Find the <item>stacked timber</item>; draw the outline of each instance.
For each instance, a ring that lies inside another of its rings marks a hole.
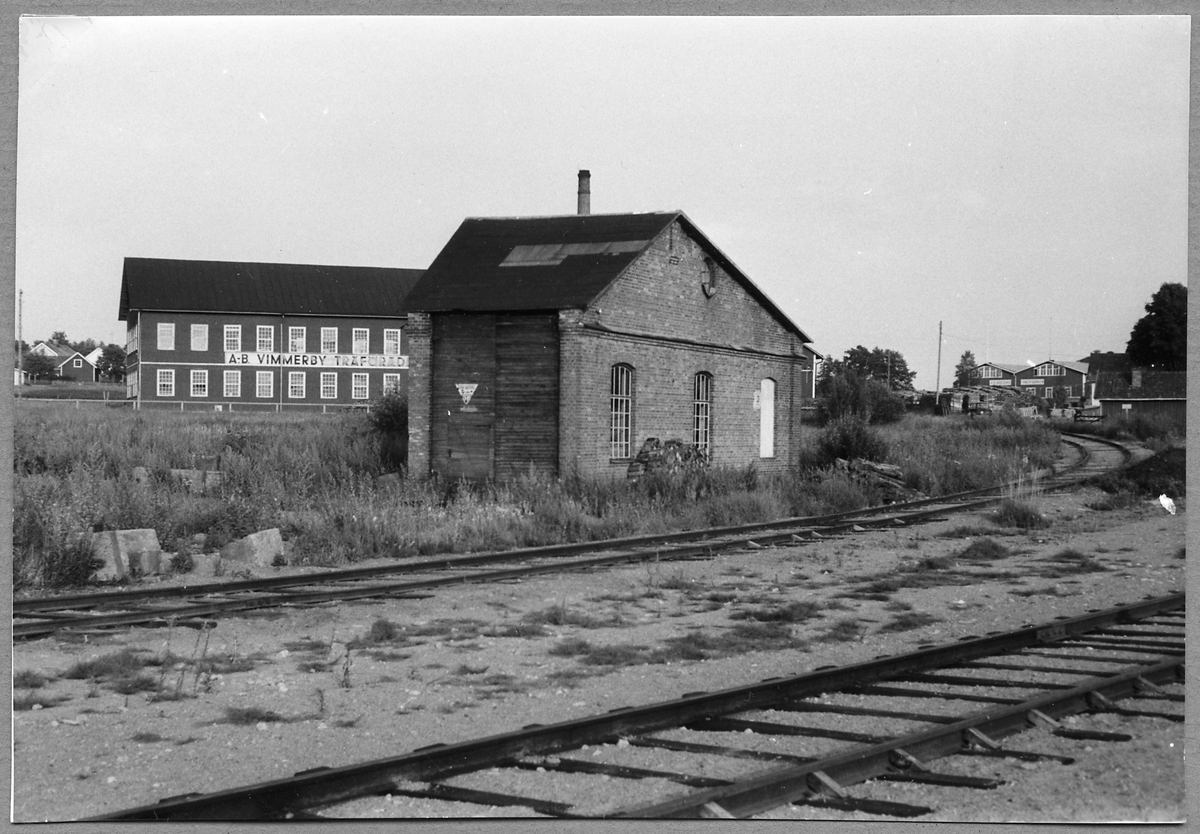
[[[645,473],[666,472],[674,473],[679,471],[700,469],[708,465],[707,455],[695,446],[676,439],[661,441],[657,438],[648,438],[628,468],[627,477],[635,480]]]
[[[835,469],[846,471],[851,479],[875,490],[881,494],[884,503],[893,503],[924,498],[923,494],[906,486],[901,468],[890,464],[877,463],[858,458],[848,460],[838,458],[835,462]]]

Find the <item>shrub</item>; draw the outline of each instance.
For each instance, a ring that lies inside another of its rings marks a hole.
[[[887,445],[880,435],[870,427],[865,419],[855,416],[847,416],[832,421],[823,431],[818,442],[818,459],[825,465],[831,464],[838,458],[846,459],[859,458],[872,461],[880,461],[884,459],[888,450]]]
[[[1034,507],[1029,503],[1006,497],[1002,502],[992,518],[998,525],[1006,527],[1015,527],[1028,530],[1049,527],[1049,521]]]

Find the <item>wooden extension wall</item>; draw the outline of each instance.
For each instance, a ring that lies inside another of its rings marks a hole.
[[[559,354],[555,316],[547,314],[502,315],[498,314],[433,314],[432,323],[431,470],[446,480],[509,480],[533,467],[557,475],[558,447],[558,372]]]

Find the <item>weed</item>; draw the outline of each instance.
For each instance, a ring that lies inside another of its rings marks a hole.
[[[165,737],[153,732],[139,732],[131,736],[129,740],[139,743],[155,743],[167,740]]]
[[[236,725],[248,725],[260,723],[273,723],[282,722],[286,720],[282,715],[272,710],[256,707],[226,706],[224,723]]]
[[[1077,574],[1101,572],[1107,571],[1107,567],[1092,556],[1071,548],[1067,548],[1044,560],[1051,563],[1055,566],[1043,572],[1043,576],[1050,578],[1057,578]]]
[[[484,673],[488,670],[489,666],[473,667],[467,664],[461,664],[450,674],[457,676],[479,675]]]
[[[909,611],[898,615],[878,629],[878,633],[893,633],[917,629],[943,620],[939,617],[923,612],[917,612]]]
[[[865,629],[864,625],[858,620],[854,618],[842,618],[835,623],[815,639],[823,642],[847,642],[861,639]]]
[[[528,638],[546,636],[545,628],[540,624],[524,622],[513,624],[501,628],[498,633],[498,636],[507,637]]]
[[[581,660],[587,665],[610,666],[618,666],[631,665],[645,662],[647,647],[627,644],[619,645],[592,647]]]
[[[544,624],[558,626],[571,625],[586,628],[597,628],[620,624],[620,617],[612,617],[604,620],[593,617],[587,614],[560,604],[541,611],[531,612],[525,615],[522,619],[524,623],[537,625]]]
[[[900,612],[908,611],[912,610],[913,606],[912,604],[898,600],[894,600],[889,602],[884,606],[885,610]]]
[[[49,682],[50,678],[37,672],[30,670],[23,670],[14,672],[12,682],[13,688],[36,689],[41,687]]]
[[[982,538],[971,543],[959,553],[957,558],[967,561],[991,561],[1008,557],[1013,554],[1009,549],[990,538]]]
[[[591,651],[592,647],[588,640],[577,638],[567,638],[556,643],[549,649],[548,653],[555,656],[569,657],[574,656],[584,655]]]
[[[992,520],[1001,527],[1015,527],[1023,530],[1047,528],[1050,522],[1034,507],[1030,503],[1006,497],[992,516]]]
[[[36,708],[44,708],[53,707],[70,699],[66,696],[50,696],[30,691],[13,697],[13,711],[27,711]]]
[[[735,612],[730,615],[731,619],[739,620],[748,619],[761,622],[801,623],[819,615],[822,607],[820,603],[804,601],[796,601],[781,607],[749,609]]]
[[[98,684],[102,683],[108,688],[120,694],[129,694],[157,689],[157,681],[141,672],[151,662],[128,648],[89,660],[75,663],[63,673],[63,678],[72,679],[90,680]]]

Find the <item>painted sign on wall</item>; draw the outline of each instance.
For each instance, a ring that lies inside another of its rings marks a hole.
[[[265,353],[253,352],[226,352],[225,357],[225,365],[305,367],[330,369],[337,368],[375,368],[408,369],[408,355],[358,354]]]

